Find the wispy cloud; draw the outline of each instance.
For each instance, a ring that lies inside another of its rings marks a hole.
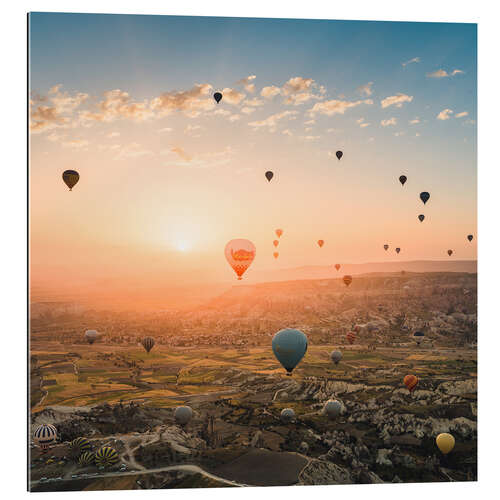
[[[333,100],[325,101],[320,103],[316,103],[309,111],[310,115],[313,115],[317,113],[323,114],[329,116],[336,114],[344,114],[346,110],[364,104],[370,105],[374,103],[370,98],[365,100],[352,101],[338,100]]]
[[[250,75],[247,77],[242,79],[237,82],[236,81],[236,85],[242,85],[247,92],[252,93],[255,91],[255,84],[250,82],[256,79],[256,75]]]
[[[165,92],[150,101],[150,108],[161,116],[170,114],[174,112],[181,112],[191,117],[199,116],[202,112],[212,110],[215,106],[215,102],[211,95],[212,86],[207,83],[203,84],[198,84],[189,90]],[[226,95],[224,97],[226,102]]]
[[[372,89],[373,82],[369,82],[365,84],[360,86],[357,90],[361,95],[370,96],[371,96],[373,92]]]
[[[391,117],[393,118],[381,120],[380,124],[384,127],[391,126],[393,126],[397,124],[397,121],[395,117]]]
[[[248,124],[255,129],[263,128],[267,128],[271,132],[275,131],[279,121],[286,118],[291,119],[295,119],[299,112],[295,111],[291,111],[287,110],[280,113],[277,113],[270,116],[263,120],[251,122]]]
[[[413,124],[418,124],[420,123],[420,119],[417,117],[409,121],[409,124],[415,125]]]
[[[414,96],[410,96],[402,93],[398,93],[398,94],[391,96],[387,97],[381,101],[381,106],[382,108],[386,108],[393,105],[399,108],[402,107],[405,102],[412,102]]]
[[[191,154],[187,152],[180,146],[173,146],[168,149],[161,152],[162,156],[166,157],[166,166],[186,166],[198,168],[209,168],[221,166],[228,164],[231,160],[234,151],[231,147],[227,147],[220,151],[195,154]]]
[[[448,120],[453,113],[453,111],[452,110],[447,108],[447,109],[442,110],[437,116],[437,119],[440,120]]]
[[[281,89],[279,87],[272,85],[274,86],[267,86],[262,89],[260,95],[265,98],[270,99],[281,93]]]
[[[138,158],[148,156],[152,156],[153,152],[144,148],[143,146],[135,142],[131,143],[121,147],[117,156],[116,155],[116,159]]]
[[[421,61],[420,57],[415,57],[405,62],[401,63],[403,67],[404,67],[410,64],[417,63],[421,62]]]
[[[467,116],[468,116],[468,112],[466,111],[462,111],[464,112],[460,112],[456,114],[455,113],[455,118],[461,118]]]
[[[72,139],[74,140],[64,141],[62,142],[62,146],[66,148],[69,148],[75,150],[82,150],[86,149],[89,144],[89,140],[79,139]]]
[[[435,71],[430,73],[427,73],[427,77],[432,78],[443,78],[456,76],[456,75],[465,73],[464,72],[464,71],[457,69],[452,70],[454,71],[448,72],[442,69],[439,69]]]

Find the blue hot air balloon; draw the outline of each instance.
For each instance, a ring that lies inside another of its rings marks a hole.
[[[281,364],[286,370],[288,375],[290,376],[293,370],[301,360],[307,351],[308,342],[305,334],[299,330],[287,328],[279,331],[274,336],[272,342],[272,348],[275,356]]]

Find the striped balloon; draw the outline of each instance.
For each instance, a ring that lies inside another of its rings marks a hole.
[[[78,457],[84,452],[90,451],[91,449],[91,444],[89,440],[83,437],[79,437],[70,442],[70,451],[72,456],[74,457]]]
[[[34,439],[37,444],[44,450],[48,449],[57,439],[57,431],[55,427],[51,424],[40,424],[34,432]]]
[[[117,463],[119,459],[118,454],[116,450],[110,447],[105,446],[98,450],[95,456],[95,462],[97,466],[102,467],[109,467]]]
[[[404,383],[410,393],[413,392],[418,384],[418,377],[414,375],[406,375],[404,378]]]
[[[80,466],[88,466],[94,463],[95,461],[95,456],[93,452],[88,451],[81,454],[78,459],[78,462]]]
[[[354,342],[356,338],[356,336],[355,332],[351,331],[347,333],[346,337],[350,345],[351,343],[351,346]]]
[[[144,337],[141,342],[148,354],[155,344],[155,342],[153,338],[151,337]]]

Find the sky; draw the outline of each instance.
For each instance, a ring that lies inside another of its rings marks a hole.
[[[72,283],[132,280],[155,283],[230,281],[235,278],[223,255],[226,242],[234,238],[249,238],[258,250],[250,271],[304,266],[425,259],[444,260],[448,249],[454,249],[453,259],[476,259],[476,245],[465,240],[468,233],[476,235],[477,200],[476,151],[476,74],[477,30],[474,24],[413,23],[31,13],[30,18],[30,236],[32,280],[46,283],[61,280]],[[67,168],[80,172],[79,182],[70,193],[60,177]],[[285,230],[278,247],[279,259],[273,259],[275,228]],[[428,191],[432,196],[425,207],[419,199],[420,191]],[[219,105],[212,99],[215,91],[224,93]],[[263,176],[268,169],[275,173],[271,183]],[[402,173],[409,178],[403,187],[397,180]],[[334,154],[338,149],[345,153],[339,162]]]

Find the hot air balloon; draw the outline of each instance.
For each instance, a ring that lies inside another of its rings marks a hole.
[[[91,444],[89,440],[83,437],[79,437],[71,441],[70,446],[69,444],[70,449],[70,453],[73,457],[77,458],[83,453],[91,450]]]
[[[107,468],[117,463],[119,458],[117,451],[111,447],[107,446],[104,446],[97,451],[95,455],[95,462],[98,467],[103,467]]]
[[[277,229],[275,230],[275,234],[276,234],[279,239],[283,233],[283,230],[281,229]]]
[[[79,180],[79,174],[77,171],[73,170],[67,170],[63,172],[62,177],[64,182],[68,187],[71,192],[72,188],[76,185]]]
[[[345,285],[348,286],[351,284],[352,280],[352,276],[348,275],[344,275],[342,279]]]
[[[233,239],[226,244],[225,251],[225,255],[226,259],[237,275],[238,280],[242,280],[242,276],[254,260],[256,253],[256,249],[253,243],[246,239]]]
[[[324,245],[324,240],[318,240],[317,243],[318,244],[320,248]]]
[[[398,247],[395,249],[396,253],[398,253],[399,254],[401,249]]]
[[[471,242],[473,238],[473,235],[471,234],[470,233],[467,237],[468,241]]]
[[[275,259],[277,259],[279,255],[279,252],[274,252],[273,255]]]
[[[149,353],[154,346],[155,344],[155,339],[149,336],[144,338],[141,341],[142,346],[143,346],[147,353]]]
[[[455,440],[453,436],[451,434],[447,433],[440,433],[436,438],[436,443],[438,447],[443,454],[447,454],[453,450],[455,444]]]
[[[95,330],[86,330],[85,335],[84,333],[85,338],[89,344],[93,344],[97,338],[98,336],[98,332]]]
[[[404,175],[401,175],[399,178],[400,183],[404,186],[405,182],[406,184],[407,179],[408,178]]]
[[[95,454],[92,452],[87,451],[87,452],[82,453],[78,458],[78,464],[83,467],[89,466],[95,462]]]
[[[341,266],[340,264],[335,264],[335,266],[334,266],[337,271],[339,271],[339,270]]]
[[[265,174],[266,179],[270,182],[274,175],[272,171],[266,171]]]
[[[413,335],[414,340],[416,341],[417,345],[421,345],[420,344],[423,339],[424,335],[424,333],[420,331],[416,331]]]
[[[336,151],[336,156],[338,159],[339,161],[342,158],[343,154],[343,152],[339,150],[340,151]]]
[[[291,375],[293,370],[301,360],[307,351],[308,343],[306,335],[299,330],[287,328],[279,331],[275,334],[272,340],[272,347],[274,354],[277,359],[286,370],[289,377]]]
[[[191,407],[187,406],[180,406],[175,409],[174,413],[174,417],[175,421],[178,425],[184,426],[188,424],[192,418],[193,414]]]
[[[346,338],[350,345],[351,343],[351,346],[354,342],[356,338],[356,336],[355,332],[351,331],[347,333]]]
[[[287,424],[292,422],[295,418],[295,413],[293,409],[289,408],[285,408],[281,411],[280,415],[280,418],[283,423]]]
[[[424,222],[422,221],[426,218],[425,217],[423,214],[419,214],[421,215],[418,215],[418,220],[419,218],[420,222]]]
[[[420,198],[425,205],[428,200],[429,200],[430,196],[431,195],[427,192],[421,192],[420,194]]]
[[[328,417],[328,418],[332,420],[338,417],[340,414],[342,406],[340,402],[335,400],[328,400],[324,406],[324,411]]]
[[[388,244],[384,244],[383,248],[384,248],[385,251],[387,251],[389,247],[389,245]]]
[[[273,243],[274,246],[277,247],[278,247],[279,244],[279,240],[274,240]]]
[[[361,327],[360,325],[356,325],[353,327],[353,331],[356,333],[359,333],[361,331]]]
[[[447,253],[450,257],[453,253],[453,250],[449,249],[448,251],[447,249]]]
[[[417,385],[419,380],[418,379],[415,375],[406,375],[403,381],[410,393],[414,391]]]
[[[39,445],[42,450],[45,451],[49,449],[51,444],[55,442],[57,438],[57,431],[55,427],[51,424],[40,424],[34,432],[34,439],[35,443]]]
[[[336,365],[339,363],[342,358],[342,354],[340,351],[336,350],[331,352],[330,357],[333,363]]]
[[[222,97],[222,93],[218,92],[215,92],[213,96],[217,104],[220,102],[223,96]]]

